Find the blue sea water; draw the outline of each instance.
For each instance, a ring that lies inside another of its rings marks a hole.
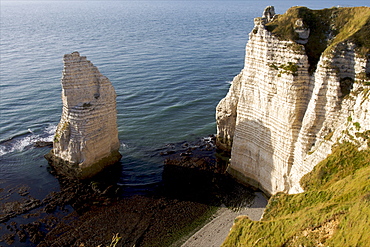
[[[61,115],[60,82],[63,67],[62,58],[64,54],[78,51],[98,67],[102,74],[108,77],[116,89],[119,137],[121,142],[122,168],[119,184],[132,189],[155,185],[161,181],[163,158],[158,155],[158,150],[167,144],[198,139],[216,133],[215,108],[220,99],[224,97],[234,76],[243,68],[245,45],[248,39],[248,33],[253,29],[253,18],[261,16],[263,9],[269,5],[275,5],[276,13],[283,13],[291,6],[302,5],[317,9],[338,6],[368,5],[367,1],[264,1],[34,1],[1,1],[1,13],[0,114],[0,188],[8,188],[21,184],[30,185],[30,192],[36,194],[41,198],[51,191],[58,189],[58,182],[47,170],[47,162],[43,157],[51,148],[34,148],[33,144],[39,140],[51,141]]]

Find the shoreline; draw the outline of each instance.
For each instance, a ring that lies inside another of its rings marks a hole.
[[[60,191],[55,191],[33,203],[25,198],[33,198],[26,188],[18,189],[22,200],[12,201],[7,195],[1,196],[2,202],[8,208],[0,208],[0,216],[8,212],[9,218],[3,218],[3,225],[0,230],[3,235],[0,240],[4,245],[31,246],[49,246],[58,245],[79,246],[83,245],[87,246],[110,245],[113,235],[121,238],[117,246],[180,246],[204,231],[214,220],[225,222],[224,233],[218,238],[223,241],[232,225],[234,218],[241,213],[251,215],[256,214],[258,219],[264,210],[257,206],[255,196],[256,189],[240,184],[225,172],[225,165],[217,160],[216,149],[211,137],[197,142],[184,142],[159,150],[161,156],[166,159],[162,177],[162,182],[157,188],[146,195],[133,195],[129,197],[121,197],[121,187],[116,185],[112,180],[118,173],[120,166],[112,167],[101,174],[101,178],[83,182],[66,180],[54,174],[60,185]],[[245,208],[245,210],[236,212],[232,209]],[[0,193],[8,193],[6,189]],[[27,221],[23,220],[26,216]]]
[[[239,216],[244,215],[248,216],[251,220],[255,221],[259,221],[262,217],[267,204],[267,200],[261,191],[254,194],[256,195],[251,206],[237,209],[238,210],[234,210],[224,207],[222,207],[211,217],[212,219],[189,238],[180,246],[183,247],[191,247],[206,246],[208,247],[221,246],[224,241],[228,235],[230,230],[233,225],[235,218]]]

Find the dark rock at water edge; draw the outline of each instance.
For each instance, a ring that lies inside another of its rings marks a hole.
[[[99,160],[92,166],[87,167],[83,169],[80,167],[78,163],[74,163],[66,161],[58,157],[53,154],[53,149],[49,153],[44,156],[48,161],[49,165],[53,167],[56,173],[64,177],[79,179],[83,180],[84,179],[88,179],[93,177],[98,174],[105,169],[105,168],[115,164],[118,164],[122,156],[118,151],[113,151],[110,155]]]

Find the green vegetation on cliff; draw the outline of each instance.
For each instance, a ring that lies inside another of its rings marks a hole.
[[[334,147],[331,155],[317,165],[314,170],[302,178],[301,185],[306,189],[304,193],[289,195],[282,193],[277,194],[271,197],[263,219],[259,221],[253,221],[243,216],[238,218],[223,246],[322,246],[359,246],[367,246],[370,240],[370,149],[359,151],[355,145],[350,143],[343,143]]]
[[[273,21],[266,25],[267,30],[271,31],[276,36],[284,40],[290,40],[295,41],[299,39],[298,34],[295,30],[297,20],[302,18],[305,28],[310,28],[310,33],[308,41],[305,45],[306,52],[309,58],[311,73],[315,69],[321,55],[325,51],[329,51],[341,42],[348,41],[353,42],[356,46],[358,54],[363,55],[369,54],[370,48],[370,7],[355,7],[349,8],[339,7],[335,7],[328,9],[316,10],[312,10],[305,7],[291,7],[285,14],[276,16]]]

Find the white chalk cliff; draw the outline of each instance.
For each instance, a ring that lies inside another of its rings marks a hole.
[[[309,172],[330,153],[334,143],[348,141],[356,143],[361,148],[369,148],[369,144],[361,135],[370,133],[370,84],[369,80],[370,68],[369,55],[358,52],[359,45],[351,38],[337,39],[340,34],[340,26],[335,30],[336,16],[340,15],[341,8],[335,8],[327,11],[334,15],[329,19],[332,23],[327,24],[329,32],[325,34],[327,45],[314,62],[307,49],[312,49],[312,42],[316,42],[313,31],[301,16],[290,17],[296,35],[294,40],[285,39],[273,33],[274,21],[285,17],[276,15],[272,6],[265,9],[262,18],[255,18],[255,27],[249,35],[249,40],[246,46],[245,63],[241,73],[235,77],[225,98],[221,100],[216,109],[218,147],[231,150],[231,157],[228,172],[243,181],[259,187],[269,194],[280,192],[297,193],[303,191],[299,183],[302,176]],[[288,13],[299,12],[311,13],[309,9],[296,7]],[[368,7],[365,11],[370,12]]]
[[[118,137],[117,124],[116,101],[116,93],[111,83],[107,77],[103,76],[95,66],[83,56],[77,52],[64,55],[64,65],[63,76],[61,81],[62,87],[62,97],[63,107],[61,119],[56,131],[53,144],[53,149],[46,157],[51,165],[55,167],[56,171],[67,176],[82,179],[88,178],[95,175],[107,166],[111,165],[119,161],[121,157],[119,150],[120,145]]]

